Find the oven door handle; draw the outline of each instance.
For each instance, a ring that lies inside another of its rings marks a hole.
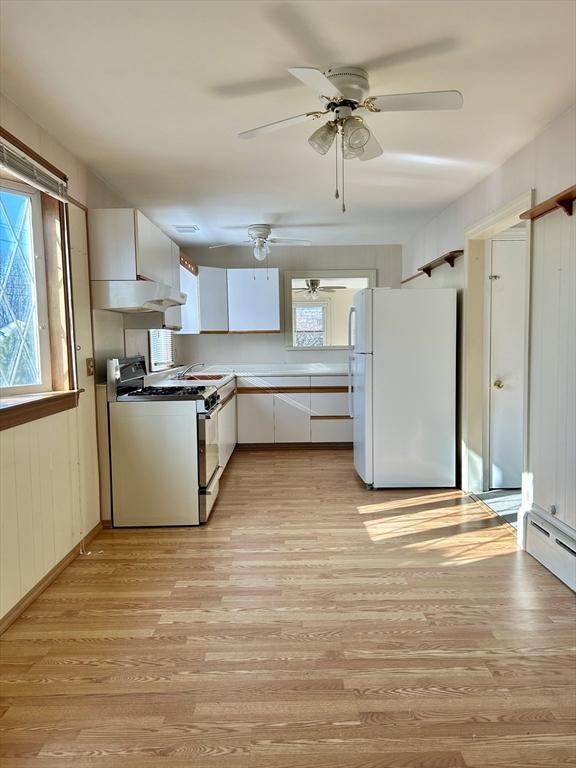
[[[217,405],[213,407],[210,411],[206,412],[198,412],[198,418],[202,420],[209,420],[218,414],[222,410],[222,406],[219,402]]]

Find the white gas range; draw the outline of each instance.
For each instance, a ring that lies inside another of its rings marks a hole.
[[[112,518],[114,527],[198,525],[208,520],[218,494],[220,475],[218,437],[218,414],[221,409],[220,394],[214,386],[186,385],[176,379],[145,385],[146,370],[143,356],[110,360],[108,366],[108,398],[112,492]]]

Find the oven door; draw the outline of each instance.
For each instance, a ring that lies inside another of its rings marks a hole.
[[[221,409],[221,405],[218,405],[207,413],[198,414],[198,447],[199,481],[200,493],[208,488],[212,480],[217,474],[219,467],[218,430],[218,414]]]

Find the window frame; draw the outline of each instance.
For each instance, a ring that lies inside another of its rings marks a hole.
[[[330,307],[329,302],[320,300],[304,300],[302,301],[292,302],[292,347],[297,350],[320,349],[324,348],[330,344],[330,322],[329,313]],[[323,329],[323,345],[300,346],[296,344],[296,335],[298,331],[296,327],[296,311],[298,307],[321,307],[323,311],[324,328]]]
[[[0,178],[0,188],[23,195],[29,199],[32,249],[33,253],[36,300],[36,316],[38,335],[38,348],[40,368],[40,383],[7,387],[0,387],[0,396],[8,398],[13,396],[52,392],[52,366],[50,342],[47,284],[41,192],[23,183]]]

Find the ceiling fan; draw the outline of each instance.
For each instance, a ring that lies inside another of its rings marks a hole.
[[[272,229],[270,225],[266,224],[256,224],[248,227],[247,232],[249,239],[236,243],[222,243],[213,245],[208,247],[211,249],[247,244],[252,246],[254,258],[259,261],[264,261],[270,253],[270,245],[298,245],[307,246],[311,245],[311,241],[291,238],[275,238],[270,237]]]
[[[383,112],[444,110],[459,110],[463,104],[463,96],[459,91],[453,90],[373,96],[369,96],[369,83],[367,70],[358,66],[339,65],[330,67],[324,71],[314,68],[290,68],[288,72],[316,92],[322,103],[322,109],[307,112],[296,116],[266,124],[239,134],[241,139],[250,139],[297,123],[330,115],[329,119],[309,137],[308,142],[315,151],[324,156],[336,144],[336,199],[340,197],[338,186],[338,138],[340,138],[342,191],[342,212],[346,210],[344,198],[344,161],[357,158],[362,161],[372,160],[384,153],[381,146],[364,119],[365,115]]]
[[[297,289],[293,292],[299,293],[302,292],[314,297],[320,292],[334,292],[338,290],[346,290],[348,286],[332,285],[328,287],[320,287],[320,279],[306,279],[305,281],[306,287]]]
[[[308,139],[313,149],[323,155],[327,153],[339,132],[342,136],[343,157],[349,159],[371,160],[382,154],[383,150],[364,120],[364,116],[369,113],[405,111],[453,110],[462,108],[463,102],[462,94],[455,90],[373,96],[369,96],[368,72],[362,67],[343,65],[329,67],[325,72],[315,68],[290,68],[288,72],[316,92],[322,102],[323,109],[310,111],[296,116],[266,124],[239,134],[241,138],[248,139],[305,121],[310,118],[317,119],[329,113],[332,117]]]

